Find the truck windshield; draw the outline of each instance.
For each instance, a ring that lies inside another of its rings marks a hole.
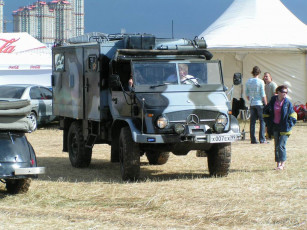
[[[140,85],[148,85],[153,86],[153,85],[176,84],[193,84],[197,85],[222,84],[221,79],[221,75],[219,62],[205,62],[173,63],[151,62],[133,62],[133,81],[135,86]]]

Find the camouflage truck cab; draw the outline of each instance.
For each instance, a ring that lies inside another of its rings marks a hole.
[[[223,176],[228,174],[231,157],[231,142],[241,138],[239,126],[235,117],[231,115],[230,103],[226,95],[220,60],[213,60],[210,52],[206,50],[205,40],[165,39],[159,39],[147,34],[137,35],[105,35],[88,38],[83,36],[73,39],[70,44],[60,45],[53,48],[53,71],[52,80],[54,93],[53,104],[54,114],[60,117],[60,127],[63,131],[63,151],[69,152],[70,163],[75,167],[86,167],[90,164],[93,144],[111,144],[111,162],[120,162],[121,175],[124,180],[135,180],[139,178],[140,172],[140,156],[145,154],[150,164],[166,164],[170,152],[176,155],[185,155],[192,150],[206,151],[210,175]]]

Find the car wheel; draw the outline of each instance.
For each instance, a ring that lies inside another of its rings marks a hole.
[[[146,154],[146,156],[149,162],[149,164],[154,165],[162,165],[166,163],[168,161],[169,157],[169,152],[161,152],[151,151],[147,151]]]
[[[31,112],[30,115],[30,119],[33,127],[33,131],[37,129],[37,117],[35,112]]]
[[[120,168],[122,179],[125,181],[135,181],[139,178],[140,170],[140,154],[139,145],[133,141],[130,129],[129,127],[123,127],[121,130],[119,141],[119,154]]]
[[[26,193],[28,191],[30,186],[31,180],[30,178],[25,178],[27,179],[7,179],[6,182],[6,188],[8,192],[8,193],[13,194],[17,194]]]
[[[69,129],[68,136],[68,146],[69,158],[72,166],[78,168],[88,167],[90,164],[92,156],[92,148],[85,147],[85,143],[84,138],[82,134],[81,124],[77,122],[73,122],[70,127]]]

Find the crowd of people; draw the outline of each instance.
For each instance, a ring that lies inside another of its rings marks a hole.
[[[250,103],[250,138],[252,144],[268,144],[267,139],[274,137],[275,151],[275,160],[277,164],[276,170],[282,170],[285,168],[286,154],[286,142],[291,133],[291,129],[295,124],[297,120],[297,116],[290,101],[287,97],[288,89],[286,85],[277,86],[276,82],[273,82],[271,74],[265,71],[262,81],[260,78],[261,71],[259,67],[255,66],[252,71],[252,77],[246,82],[245,89],[246,96]],[[260,123],[259,136],[259,143],[257,140],[255,133],[255,126],[258,119]]]

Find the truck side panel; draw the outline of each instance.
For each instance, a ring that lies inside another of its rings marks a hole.
[[[83,109],[84,105],[84,81],[83,77],[84,73],[83,62],[83,47],[73,47],[69,48],[55,47],[53,53],[53,69],[54,67],[53,76],[53,111],[54,115],[68,117],[78,119],[84,119],[84,113]],[[59,60],[61,57],[63,60]],[[61,64],[57,63],[61,61]]]

